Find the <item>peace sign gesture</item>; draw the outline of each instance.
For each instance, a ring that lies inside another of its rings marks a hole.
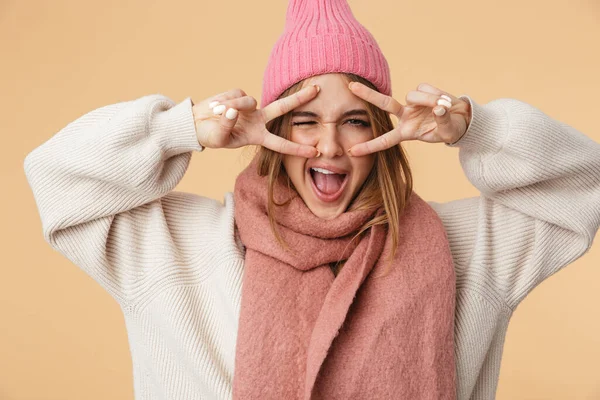
[[[261,109],[256,109],[257,101],[240,89],[234,89],[208,98],[197,104],[192,105],[197,135],[199,143],[205,147],[214,148],[237,148],[247,145],[260,145],[280,153],[310,158],[317,156],[318,150],[312,146],[297,143],[287,140],[268,131],[265,124],[269,121],[311,100],[317,95],[319,88],[314,85],[310,85],[295,93],[275,101]]]
[[[420,84],[415,91],[409,91],[406,97],[407,105],[403,105],[390,96],[378,92],[359,82],[351,82],[349,88],[357,96],[396,116],[399,120],[396,128],[374,139],[353,146],[348,152],[350,156],[361,156],[390,148],[405,140],[418,140],[431,143],[441,142],[448,143],[453,143],[460,139],[467,129],[470,119],[470,103],[430,85],[425,83]],[[445,109],[440,116],[434,110]]]

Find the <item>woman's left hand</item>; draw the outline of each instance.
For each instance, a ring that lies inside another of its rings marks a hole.
[[[361,156],[390,148],[406,140],[418,140],[431,143],[443,142],[449,144],[458,141],[466,131],[470,121],[470,106],[469,102],[458,98],[426,83],[421,83],[416,90],[408,92],[406,98],[407,106],[403,105],[393,98],[372,89],[358,82],[352,82],[349,89],[357,96],[394,115],[398,118],[398,124],[394,129],[374,139],[353,146],[347,153],[352,156]],[[449,107],[445,100],[438,104],[442,95],[448,96],[453,104]],[[440,117],[433,111],[444,108],[446,112]]]

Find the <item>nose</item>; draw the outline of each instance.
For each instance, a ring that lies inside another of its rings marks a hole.
[[[325,158],[333,158],[336,156],[340,156],[344,154],[344,150],[341,141],[341,137],[337,125],[334,121],[330,123],[322,123],[323,127],[320,131],[318,137],[318,142],[315,146],[321,153]]]

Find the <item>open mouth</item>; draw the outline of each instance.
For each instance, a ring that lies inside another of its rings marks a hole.
[[[316,197],[325,202],[332,202],[338,200],[341,196],[349,180],[349,174],[344,174],[326,173],[318,168],[317,169],[309,168],[307,171],[308,177]]]

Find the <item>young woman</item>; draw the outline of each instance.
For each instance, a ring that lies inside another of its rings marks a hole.
[[[600,145],[568,125],[519,100],[502,98],[482,105],[465,95],[458,97],[426,83],[407,93],[405,106],[391,96],[390,70],[374,38],[353,16],[345,0],[291,0],[286,17],[286,28],[274,48],[266,68],[260,109],[255,99],[238,88],[193,103],[190,97],[178,104],[159,94],[95,109],[67,125],[26,157],[24,167],[40,212],[45,240],[102,285],[122,307],[127,326],[133,363],[135,395],[139,399],[494,399],[505,333],[512,313],[532,288],[588,251],[600,224]],[[411,171],[400,144],[407,139],[457,146],[465,174],[482,195],[446,203],[424,202],[412,189]],[[236,179],[234,193],[225,193],[224,204],[206,197],[173,190],[187,170],[193,151],[259,145],[255,158]],[[390,113],[399,121],[394,127]]]

